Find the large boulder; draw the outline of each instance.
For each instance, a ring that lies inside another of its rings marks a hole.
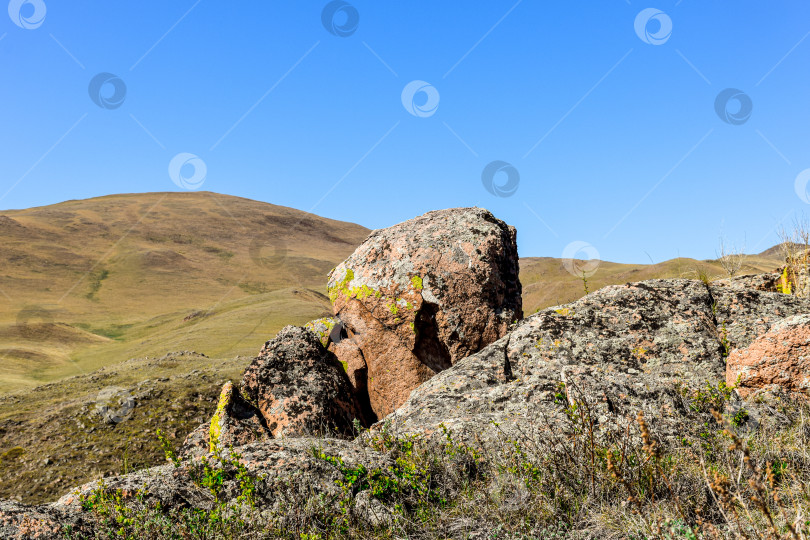
[[[317,334],[307,328],[288,326],[279,332],[275,338],[265,344],[258,356],[246,369],[241,383],[242,395],[260,411],[272,436],[276,438],[300,436],[319,433],[336,433],[347,435],[353,433],[354,419],[363,420],[354,392],[344,368],[333,353],[325,348]]]
[[[759,292],[732,286],[716,287],[689,280],[653,280],[631,284],[606,287],[568,305],[545,309],[525,319],[511,333],[424,383],[384,423],[397,432],[440,435],[443,427],[470,435],[480,442],[497,438],[501,432],[531,433],[540,428],[553,431],[565,424],[569,406],[586,407],[594,419],[596,430],[613,430],[623,426],[640,411],[656,421],[656,429],[662,437],[678,437],[693,391],[726,381],[725,360],[730,341],[744,345],[777,321],[764,312],[787,316],[808,311],[808,301],[778,293]]]
[[[738,393],[744,398],[755,392],[762,390],[767,391],[772,389],[807,398],[810,390],[810,315],[804,314],[787,318],[774,324],[769,331],[756,339],[748,347],[732,351],[728,358],[726,376],[726,380],[729,385],[736,385]]]
[[[436,374],[503,336],[511,324],[523,318],[515,229],[494,217],[489,211],[477,208],[458,208],[431,212],[389,228],[375,231],[353,254],[330,273],[328,288],[335,314],[344,324],[353,347],[343,346],[356,359],[358,349],[362,352],[363,364],[355,363],[364,374],[349,373],[353,378],[366,377],[370,404],[374,414],[380,416],[390,413],[405,400],[413,389]]]

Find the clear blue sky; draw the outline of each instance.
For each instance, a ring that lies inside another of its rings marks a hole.
[[[521,256],[560,256],[572,241],[591,243],[603,259],[624,262],[657,262],[677,255],[713,258],[721,232],[751,253],[778,242],[773,228],[808,209],[795,188],[796,177],[810,166],[810,3],[794,0],[784,2],[665,0],[652,4],[629,0],[570,1],[406,2],[357,0],[334,8],[329,32],[323,22],[326,2],[295,2],[186,0],[129,2],[13,0],[8,18],[0,12],[0,208],[22,208],[114,193],[182,190],[169,176],[169,162],[183,152],[200,158],[178,169],[186,179],[194,175],[193,163],[206,164],[202,189],[285,205],[374,228],[387,226],[435,208],[479,205],[518,227]],[[735,98],[724,109],[732,123],[719,118],[715,100],[727,88],[739,89],[752,106],[750,118]],[[108,81],[92,100],[88,85],[100,73],[114,74],[127,86],[124,97]],[[492,193],[483,186],[482,172],[493,160],[512,165],[495,176]],[[516,191],[505,185],[507,170],[520,174]],[[403,100],[405,87],[425,90]]]

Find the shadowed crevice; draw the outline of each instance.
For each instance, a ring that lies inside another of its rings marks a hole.
[[[425,365],[437,373],[452,366],[451,356],[445,345],[440,341],[438,333],[438,325],[435,317],[439,307],[433,304],[425,303],[417,314],[414,324],[414,329],[417,335],[413,351],[414,355]]]

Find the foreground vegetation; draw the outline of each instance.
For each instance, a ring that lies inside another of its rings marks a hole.
[[[313,445],[313,455],[339,470],[339,497],[305,496],[285,485],[267,485],[266,479],[251,477],[235,449],[225,449],[187,471],[199,487],[222,501],[209,511],[190,509],[168,512],[144,503],[142,496],[127,499],[99,488],[82,502],[99,527],[97,538],[289,538],[293,539],[372,538],[805,538],[810,532],[810,457],[807,452],[809,406],[775,397],[772,406],[755,403],[750,411],[729,402],[733,391],[722,383],[701,389],[679,389],[684,408],[683,432],[668,442],[658,437],[655,418],[638,417],[619,422],[609,430],[599,429],[584,399],[570,405],[559,390],[557,404],[568,418],[566,425],[543,431],[543,436],[509,435],[497,425],[498,439],[482,446],[466,442],[464,435],[446,430],[430,443],[410,436],[395,436],[386,428],[361,433],[357,443],[390,456],[392,465],[376,470],[349,466]],[[224,479],[238,479],[240,496],[225,503],[221,491]],[[169,442],[162,440],[166,455],[178,468],[191,467],[177,459]],[[276,504],[257,503],[259,491]],[[66,538],[82,538],[65,530]]]

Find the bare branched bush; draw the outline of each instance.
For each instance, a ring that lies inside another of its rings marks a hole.
[[[803,216],[794,220],[791,228],[782,227],[777,231],[780,239],[780,249],[785,262],[783,273],[781,288],[783,292],[795,294],[802,297],[810,296],[810,225],[806,218]]]
[[[729,277],[734,277],[741,269],[746,257],[744,244],[740,249],[735,245],[727,243],[724,237],[720,238],[719,252],[717,254],[717,260]]]

